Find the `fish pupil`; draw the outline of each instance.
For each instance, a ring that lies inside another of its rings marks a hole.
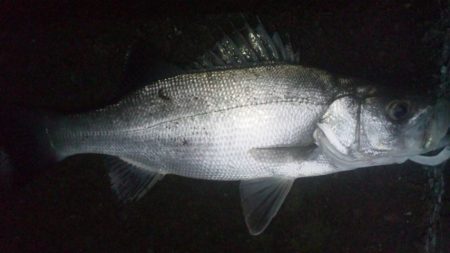
[[[404,105],[403,104],[399,104],[399,105],[395,107],[395,109],[394,114],[396,118],[402,118],[405,114],[406,116],[407,111],[407,107]]]

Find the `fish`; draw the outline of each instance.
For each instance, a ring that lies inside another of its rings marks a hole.
[[[443,164],[450,156],[450,104],[449,99],[397,94],[388,89],[361,79],[341,76],[319,69],[301,65],[299,55],[289,41],[283,41],[277,32],[269,33],[260,21],[255,27],[246,23],[243,28],[225,36],[203,55],[194,60],[189,69],[165,70],[157,63],[147,71],[158,72],[141,86],[115,103],[89,112],[67,115],[47,115],[33,125],[33,141],[39,144],[39,154],[46,154],[45,160],[59,161],[77,154],[102,154],[111,180],[111,187],[121,202],[126,203],[139,200],[159,181],[167,174],[206,180],[239,181],[241,203],[246,225],[251,235],[259,235],[266,229],[281,207],[296,178],[326,175],[359,168],[402,163],[409,161],[427,165]]]

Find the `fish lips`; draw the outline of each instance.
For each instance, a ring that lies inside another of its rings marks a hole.
[[[427,140],[425,141],[424,146],[425,151],[431,151],[438,148],[442,148],[444,146],[443,143],[450,138],[450,103],[446,100],[439,100],[434,107],[430,125],[427,130],[426,133]],[[448,140],[446,144],[448,146]]]

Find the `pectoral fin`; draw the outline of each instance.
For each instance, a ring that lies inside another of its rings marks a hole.
[[[286,163],[298,161],[304,161],[309,157],[313,150],[317,148],[314,144],[309,146],[301,147],[274,147],[254,148],[249,150],[250,155],[256,160],[261,162],[268,163]]]
[[[125,202],[131,202],[139,199],[147,193],[158,181],[162,179],[164,175],[150,170],[146,168],[142,168],[135,164],[129,163],[132,161],[125,161],[117,157],[106,157],[105,162],[108,167],[112,190],[116,193],[120,201]]]
[[[242,181],[241,180],[240,187],[241,202],[246,223],[249,230],[250,234],[255,235],[261,234],[269,224],[280,208],[286,197],[294,181],[294,178],[262,178],[258,179]]]

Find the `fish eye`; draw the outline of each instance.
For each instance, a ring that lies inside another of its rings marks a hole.
[[[411,104],[409,101],[403,100],[393,100],[388,104],[386,108],[388,116],[394,121],[400,121],[405,119],[409,116],[411,108]]]

